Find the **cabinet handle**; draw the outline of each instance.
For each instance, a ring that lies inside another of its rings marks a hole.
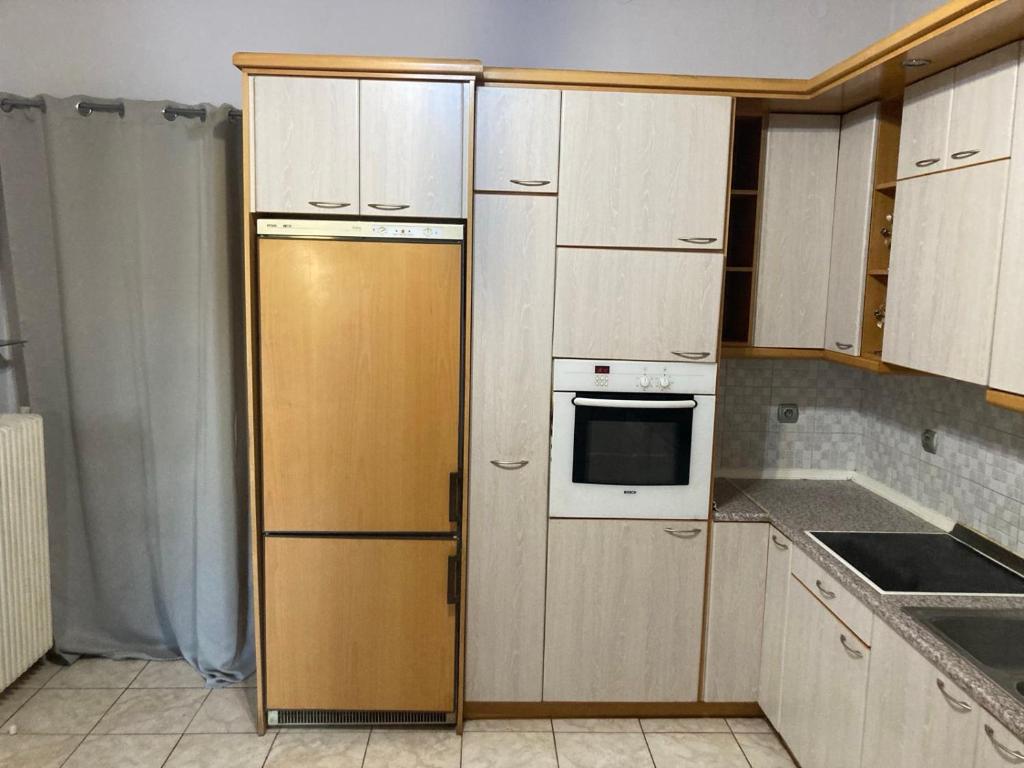
[[[967,702],[959,700],[954,697],[947,691],[943,680],[936,678],[936,684],[940,692],[952,708],[959,712],[964,713],[972,711],[972,706]]]
[[[976,149],[974,150],[965,150],[956,152],[951,155],[951,159],[958,160],[967,159],[977,154],[981,151]]]
[[[671,351],[671,354],[686,359],[695,360],[704,359],[710,356],[711,352],[691,352]]]
[[[450,605],[457,605],[459,596],[459,559],[457,555],[448,556],[447,566],[447,603]]]
[[[994,729],[990,726],[986,724],[983,729],[990,741],[1003,759],[1013,764],[1024,764],[1024,753],[1012,750],[1001,743],[995,737]]]
[[[325,209],[337,209],[351,206],[350,203],[344,202],[314,201],[308,201],[308,204],[315,207]]]
[[[511,183],[526,187],[540,187],[545,186],[551,183],[550,180],[540,180],[518,179],[509,179]]]
[[[843,343],[835,340],[835,345],[838,349],[843,350],[847,350],[851,349],[853,345],[850,343]]]
[[[690,529],[681,529],[669,527],[665,527],[663,530],[670,535],[678,538],[691,539],[700,535],[702,529],[698,528]]]
[[[858,659],[863,658],[864,654],[863,652],[850,646],[846,637],[845,634],[840,634],[840,641],[843,647],[851,658]]]
[[[716,242],[718,238],[712,237],[682,237],[677,239],[683,242],[694,244],[710,244]]]
[[[408,204],[389,204],[369,203],[368,206],[375,209],[385,211],[397,211],[406,209],[410,207]]]
[[[915,166],[922,168],[927,167],[939,162],[940,158],[929,158],[921,160],[915,162]]]
[[[789,549],[789,545],[781,542],[775,534],[772,534],[771,539],[774,545],[779,549],[784,551]]]
[[[523,459],[525,460],[506,461],[498,460],[491,460],[490,463],[496,467],[506,470],[516,470],[525,467],[530,461]]]
[[[815,583],[819,591],[826,599],[831,600],[836,597],[836,593],[825,588],[821,580],[819,578]]]

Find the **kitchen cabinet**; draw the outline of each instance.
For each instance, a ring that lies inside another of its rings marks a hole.
[[[948,69],[940,73],[907,86],[904,95],[897,168],[897,177],[902,179],[945,169],[949,128],[955,75],[955,69]]]
[[[939,673],[928,661],[887,626],[877,621],[872,643],[861,768],[963,768],[973,763],[982,710],[945,676]]]
[[[825,349],[856,357],[860,355],[864,291],[867,263],[872,198],[874,189],[875,159],[879,120],[879,104],[873,103],[844,115],[841,124],[831,246],[825,330]]]
[[[364,215],[384,216],[458,218],[466,216],[463,184],[465,172],[464,143],[464,90],[472,87],[458,83],[388,80],[361,80],[359,105],[360,213]]]
[[[729,97],[581,90],[563,92],[559,181],[558,243],[562,245],[628,248],[723,249],[733,102]]]
[[[772,114],[769,118],[760,232],[754,331],[754,345],[764,347],[824,348],[839,143],[840,117],[833,115]]]
[[[974,768],[1005,768],[1009,765],[1024,765],[1024,742],[1012,735],[1006,728],[987,713],[983,713],[980,719],[981,727],[977,739],[977,745],[974,763]]]
[[[764,523],[718,523],[712,527],[712,539],[703,700],[718,702],[749,702],[757,700],[762,646],[762,626],[765,604],[768,525]]]
[[[808,768],[860,768],[862,742],[870,650],[796,579],[792,578],[789,585],[789,599],[782,690],[782,735],[799,763]]]
[[[652,361],[715,360],[717,355],[723,260],[722,254],[558,248],[554,327],[554,356],[559,357],[626,359]]]
[[[305,213],[359,213],[359,81],[351,79],[307,77],[257,76],[252,79],[252,143],[255,168],[253,193],[254,209],[261,212]]]
[[[897,190],[882,360],[899,365],[978,384],[988,382],[1009,162],[1002,161],[899,182]]]
[[[476,90],[475,189],[482,191],[502,191],[553,193],[558,191],[558,174],[561,92],[557,90],[524,88],[486,87]]]
[[[680,702],[697,700],[700,661],[707,525],[704,521],[564,519],[551,519],[549,527],[548,570],[544,680],[544,701],[583,701]]]
[[[518,195],[477,195],[474,205],[473,387],[471,404],[470,495],[471,518],[468,575],[466,699],[472,701],[540,701],[542,692],[550,400],[552,316],[554,295],[556,199],[552,196]]]
[[[787,614],[792,548],[791,541],[772,527],[769,532],[769,544],[767,550],[767,560],[761,654],[760,677],[758,689],[758,701],[767,718],[777,730],[782,731],[781,712],[782,681]]]

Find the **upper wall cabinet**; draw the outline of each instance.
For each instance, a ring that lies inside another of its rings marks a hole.
[[[561,92],[556,90],[520,88],[486,87],[478,89],[476,98],[475,189],[482,191],[508,191],[554,193],[558,188],[558,169]]]
[[[638,247],[721,250],[723,246],[732,105],[729,97],[587,91],[563,92],[558,227],[558,244],[570,246]]]
[[[833,115],[772,114],[769,119],[761,221],[754,345],[766,347],[820,348],[824,346],[833,218],[841,117]]]
[[[952,168],[1008,157],[1010,149],[1018,64],[1019,43],[1013,43],[907,87],[905,94],[897,175],[901,179]]]
[[[253,155],[255,167],[254,206],[257,211],[292,213],[318,213],[331,212],[355,214],[359,212],[359,81],[350,79],[261,76],[253,78]]]

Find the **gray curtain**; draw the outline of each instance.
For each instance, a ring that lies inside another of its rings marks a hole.
[[[56,646],[61,653],[143,658],[186,658],[212,682],[237,681],[254,670],[248,561],[240,353],[240,132],[225,108],[207,107],[207,120],[162,117],[163,102],[125,101],[124,117],[108,113],[78,114],[75,99],[46,99],[47,111],[17,110],[0,115],[0,186],[3,202],[6,314],[25,339],[25,392],[18,395],[45,418]]]

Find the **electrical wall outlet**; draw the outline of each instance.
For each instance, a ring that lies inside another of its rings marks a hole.
[[[938,436],[936,431],[932,429],[927,429],[922,432],[921,441],[922,448],[928,453],[933,454],[937,454]]]
[[[783,403],[778,406],[777,414],[777,418],[780,423],[797,423],[799,419],[799,408],[798,404],[792,403]]]

